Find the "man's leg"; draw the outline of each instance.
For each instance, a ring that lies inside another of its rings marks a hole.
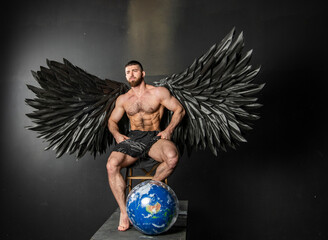
[[[126,185],[125,181],[120,171],[121,169],[130,165],[138,159],[125,154],[118,152],[112,152],[110,155],[106,166],[107,168],[109,184],[113,194],[119,206],[120,210],[120,220],[118,230],[123,232],[129,228],[129,221],[126,209],[126,199],[125,195]]]
[[[160,139],[151,147],[149,152],[148,155],[155,160],[161,163],[157,168],[156,172],[153,178],[153,180],[160,181],[164,180],[166,178],[172,173],[178,162],[178,160],[179,156],[178,151],[174,143],[171,141],[163,139]]]

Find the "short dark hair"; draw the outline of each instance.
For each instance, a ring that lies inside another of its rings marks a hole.
[[[143,71],[143,67],[141,63],[140,62],[135,60],[132,60],[128,62],[125,66],[125,67],[133,65],[138,65],[141,69],[141,71]]]

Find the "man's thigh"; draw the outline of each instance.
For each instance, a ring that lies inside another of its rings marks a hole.
[[[112,159],[116,162],[113,164],[115,164],[123,168],[128,166],[134,163],[138,158],[133,157],[128,155],[121,152],[114,151],[110,154],[109,161]]]
[[[164,162],[168,153],[174,153],[178,154],[178,151],[176,145],[171,141],[163,139],[159,139],[156,143],[153,144],[148,153],[149,156],[155,160],[159,162]]]

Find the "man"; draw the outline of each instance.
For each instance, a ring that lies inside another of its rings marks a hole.
[[[108,127],[117,143],[108,159],[107,168],[109,183],[111,189],[120,209],[120,220],[118,228],[119,231],[126,231],[129,227],[129,221],[126,209],[126,203],[125,194],[126,184],[119,170],[132,164],[139,158],[147,155],[160,163],[152,180],[161,181],[170,175],[173,171],[178,161],[178,151],[174,143],[170,139],[175,128],[183,118],[185,112],[179,101],[171,95],[169,91],[164,87],[156,87],[146,84],[144,80],[145,73],[140,63],[136,61],[131,61],[125,65],[126,78],[132,88],[125,94],[118,97],[116,101],[115,107],[108,121]],[[126,113],[130,121],[130,127],[131,131],[127,136],[123,135],[119,132],[118,123],[124,115]],[[164,107],[173,112],[172,118],[170,124],[162,132],[159,125],[164,112]]]

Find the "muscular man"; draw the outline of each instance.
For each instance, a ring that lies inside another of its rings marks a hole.
[[[174,169],[178,161],[178,152],[176,146],[170,139],[175,128],[182,119],[185,113],[184,109],[177,99],[173,97],[167,89],[163,87],[156,87],[149,85],[144,82],[145,73],[140,63],[136,61],[130,61],[125,67],[126,78],[132,88],[125,94],[118,97],[116,101],[115,107],[108,121],[108,127],[117,143],[108,159],[107,168],[109,183],[111,189],[120,209],[120,220],[118,228],[119,231],[126,231],[129,227],[129,221],[126,209],[126,203],[125,194],[126,184],[120,172],[121,168],[127,167],[133,163],[139,158],[147,155],[160,163],[152,180],[161,181],[170,175]],[[118,123],[124,115],[126,113],[130,121],[130,132],[127,137],[119,132]],[[163,130],[160,129],[160,122],[165,108],[173,112],[172,118],[170,124]]]

